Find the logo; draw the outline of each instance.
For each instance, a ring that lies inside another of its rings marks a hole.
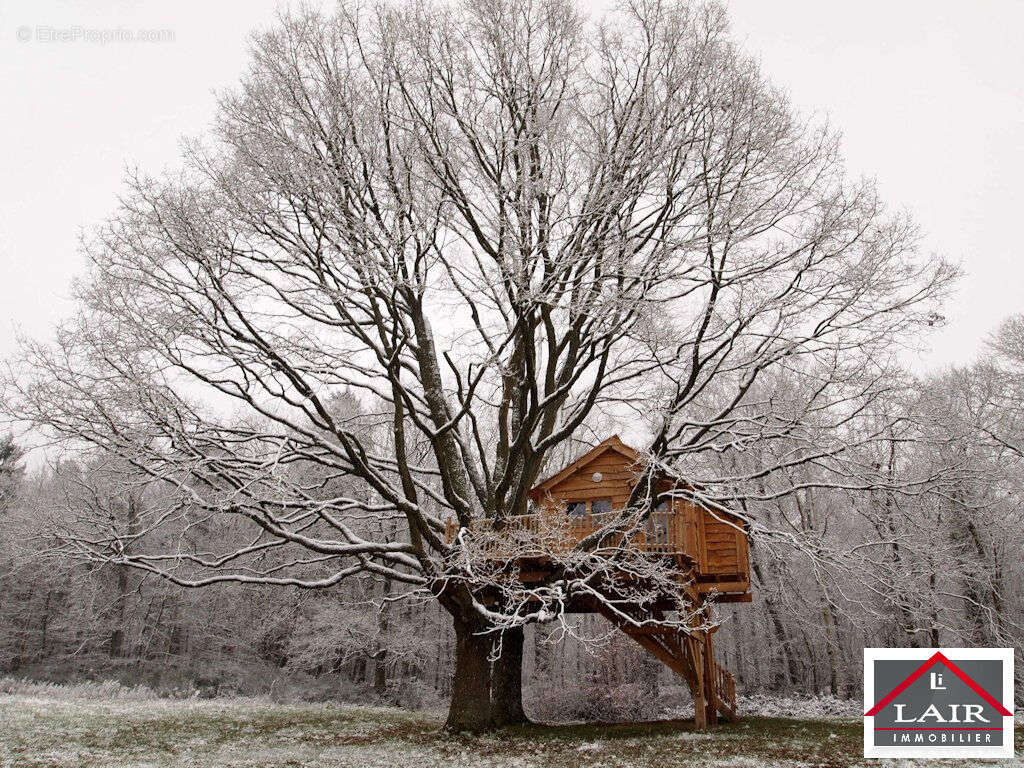
[[[865,757],[906,758],[980,758],[1013,757],[1013,649],[970,648],[916,649],[864,648]]]

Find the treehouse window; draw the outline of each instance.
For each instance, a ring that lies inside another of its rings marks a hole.
[[[654,513],[661,513],[661,515],[649,517],[646,522],[645,528],[649,538],[649,543],[657,545],[665,545],[669,544],[668,533],[668,522],[663,515],[669,512],[669,501],[666,499],[662,499],[654,506]]]
[[[566,503],[566,514],[571,517],[582,517],[588,514],[599,514],[611,512],[612,508],[611,498],[605,499],[597,499],[590,502],[580,501],[571,501]]]
[[[567,514],[572,517],[580,517],[586,514],[586,502],[568,502],[566,509]]]

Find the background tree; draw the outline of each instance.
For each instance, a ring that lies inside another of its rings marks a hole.
[[[24,450],[15,443],[13,435],[0,436],[0,515],[15,501],[24,474],[24,466],[22,462]]]

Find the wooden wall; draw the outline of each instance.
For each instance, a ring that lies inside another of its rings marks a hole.
[[[636,475],[625,457],[614,451],[607,451],[582,467],[561,482],[548,489],[546,494],[540,499],[540,505],[548,511],[554,512],[563,510],[566,503],[570,501],[582,501],[587,502],[602,498],[611,498],[613,509],[620,509],[627,503]],[[592,478],[595,473],[602,473],[602,481],[596,484]]]

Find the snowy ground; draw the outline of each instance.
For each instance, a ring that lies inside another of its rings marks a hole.
[[[439,732],[439,717],[390,709],[308,705],[281,705],[259,700],[180,701],[124,697],[94,698],[41,691],[0,694],[0,765],[4,768],[38,768],[60,766],[88,768],[165,767],[223,768],[229,766],[272,768],[334,767],[371,768],[478,768],[504,766],[527,768],[715,766],[731,767],[884,765],[862,759],[860,721],[754,717],[702,734],[682,722],[632,726],[552,726],[481,737],[453,737]],[[1001,764],[1024,766],[1020,759]],[[925,765],[915,760],[908,768]],[[1024,736],[1018,729],[1018,745]]]

